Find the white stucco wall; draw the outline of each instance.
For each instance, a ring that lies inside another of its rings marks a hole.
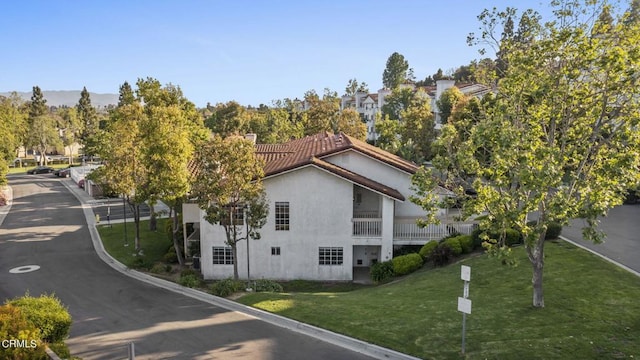
[[[352,150],[351,150],[323,158],[323,160],[352,171],[383,184],[391,187],[399,191],[405,198],[404,202],[395,201],[395,216],[402,217],[419,217],[424,216],[424,210],[410,201],[409,196],[414,193],[411,189],[411,174],[407,173],[382,162]]]
[[[267,222],[260,232],[262,239],[250,241],[250,265],[251,279],[263,278],[289,280],[296,279],[325,280],[352,280],[353,240],[351,236],[352,228],[351,217],[352,211],[353,187],[351,183],[317,168],[310,166],[263,180],[270,208]],[[233,265],[212,265],[212,246],[224,246],[225,237],[223,227],[213,226],[203,220],[201,224],[202,270],[204,277],[208,279],[219,279],[233,276]],[[343,265],[319,265],[318,247],[343,247]],[[290,231],[275,231],[275,202],[289,202],[290,210]],[[238,244],[238,268],[241,279],[247,277],[246,256],[246,241]],[[271,255],[271,247],[280,247],[280,255]]]

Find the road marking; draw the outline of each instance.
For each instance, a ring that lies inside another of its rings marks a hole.
[[[9,270],[10,273],[17,274],[31,272],[40,269],[40,266],[36,265],[25,265],[27,266],[22,266],[13,268]]]

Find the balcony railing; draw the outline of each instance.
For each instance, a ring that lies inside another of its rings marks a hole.
[[[355,237],[380,237],[382,228],[382,218],[352,218],[353,227],[353,231],[352,235]]]
[[[458,222],[442,223],[437,225],[431,224],[425,227],[419,227],[416,223],[416,219],[396,219],[394,221],[394,232],[393,236],[394,240],[404,241],[419,240],[438,240],[454,233],[465,234],[470,234],[477,226],[477,224],[472,222]]]

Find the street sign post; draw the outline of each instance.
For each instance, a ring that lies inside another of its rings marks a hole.
[[[469,266],[461,265],[461,279],[464,280],[463,297],[458,297],[458,311],[463,312],[462,335],[462,354],[466,353],[465,352],[465,347],[466,325],[466,315],[471,313],[471,300],[468,299],[469,295],[469,284],[471,276],[471,270]]]

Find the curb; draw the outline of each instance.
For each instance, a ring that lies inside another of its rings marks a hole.
[[[232,311],[246,315],[286,329],[310,336],[322,341],[378,359],[418,360],[418,358],[330,331],[254,308],[212,295],[165,280],[148,275],[129,268],[109,255],[105,250],[96,227],[96,223],[91,205],[86,203],[76,192],[77,190],[68,186],[66,182],[62,183],[80,202],[84,212],[94,248],[100,259],[116,270],[125,275],[151,285],[155,286]]]
[[[639,277],[640,277],[640,272],[634,270],[630,268],[625,265],[618,262],[589,248],[576,242],[561,235],[560,234],[559,238],[578,247],[591,253],[617,266]]]
[[[4,194],[7,201],[7,205],[0,207],[0,226],[1,226],[5,218],[9,212],[11,208],[13,201],[13,191],[11,187],[12,186],[7,185],[1,188],[0,187],[0,192]]]

